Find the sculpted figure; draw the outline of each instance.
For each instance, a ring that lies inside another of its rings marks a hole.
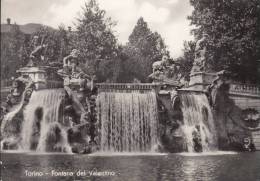
[[[30,57],[30,59],[27,65],[28,66],[30,67],[35,66],[36,62],[39,62],[44,61],[44,51],[45,51],[47,46],[49,45],[45,44],[44,43],[44,36],[42,39],[40,45],[38,45],[39,39],[39,37],[38,36],[34,36],[32,42],[34,49],[31,53],[29,59]]]
[[[218,72],[217,73],[217,77],[213,80],[212,84],[207,87],[207,93],[210,105],[214,107],[212,108],[215,108],[217,99],[218,99],[217,96],[220,91],[221,93],[221,89],[225,89],[224,90],[228,87],[223,85],[228,85],[228,75],[230,73],[224,70],[223,70]]]
[[[30,57],[31,59],[44,60],[43,52],[44,50],[47,46],[46,44],[41,44],[43,45],[38,46],[31,52]]]
[[[40,61],[44,61],[44,52],[47,46],[47,44],[44,44],[44,37],[43,37],[40,45],[38,47],[37,45],[39,37],[38,36],[34,36],[33,41],[34,50],[31,53],[29,59],[30,57],[30,60],[28,64],[26,65],[29,66],[35,66],[35,63]]]
[[[88,74],[84,73],[80,67],[79,66],[79,59],[80,51],[76,49],[73,49],[70,54],[63,59],[63,69],[59,70],[58,73],[58,74],[62,76],[68,85],[72,83],[73,81],[73,84],[76,84],[80,86],[80,91],[86,90],[85,89],[86,87],[89,82],[90,82],[91,78]]]
[[[152,68],[153,66],[153,73],[155,73],[157,71],[162,71],[166,68],[168,59],[168,57],[164,55],[165,56],[163,56],[161,61],[157,61],[153,63]]]
[[[168,58],[168,56],[164,55],[161,61],[157,61],[153,63],[152,67],[153,69],[153,73],[148,77],[150,78],[155,82],[174,83],[178,83],[181,78],[182,75],[180,73],[180,67],[177,62],[175,62]]]
[[[193,65],[191,72],[193,73],[195,72],[199,72],[206,71],[206,39],[208,35],[204,34],[202,38],[201,39],[197,41],[195,49],[195,57]]]
[[[72,74],[76,72],[77,71],[76,68],[78,65],[78,57],[80,53],[79,50],[75,49],[73,49],[69,56],[64,57],[63,62],[63,67],[65,72],[70,72]]]

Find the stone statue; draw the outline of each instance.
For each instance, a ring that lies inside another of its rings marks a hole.
[[[164,55],[165,56],[163,56],[161,61],[157,61],[153,63],[152,67],[153,69],[153,73],[155,73],[157,71],[163,71],[166,67],[168,59],[168,57]]]
[[[195,49],[195,57],[193,65],[191,72],[191,73],[200,72],[205,72],[207,70],[206,59],[206,38],[209,36],[207,35],[205,33],[201,39],[197,41]]]
[[[193,139],[192,139],[194,147],[193,148],[195,152],[202,152],[202,145],[201,141],[202,141],[201,139],[201,135],[200,131],[201,133],[200,125],[196,125],[194,131],[193,129],[192,135]]]
[[[34,36],[33,38],[33,42],[32,43],[34,47],[34,49],[31,53],[29,59],[30,57],[29,63],[26,65],[30,67],[35,66],[36,61],[37,62],[41,62],[45,60],[44,56],[44,52],[46,49],[48,45],[43,43],[45,42],[44,41],[45,37],[42,38],[40,45],[37,46],[39,38],[38,36]]]
[[[65,72],[72,73],[70,74],[76,73],[77,70],[76,69],[78,65],[78,58],[80,54],[79,50],[75,49],[73,49],[69,56],[64,57],[63,62],[63,67]]]
[[[77,85],[79,86],[79,90],[81,91],[85,90],[85,89],[91,81],[91,76],[90,76],[84,72],[83,71],[80,67],[78,58],[80,54],[80,51],[76,49],[73,49],[70,54],[63,59],[63,69],[59,70],[58,73],[59,75],[63,77],[64,81],[64,85],[68,86],[72,84]]]
[[[217,99],[217,94],[221,92],[222,91],[221,88],[225,90],[226,89],[229,82],[229,75],[230,73],[224,70],[217,72],[217,77],[213,80],[212,84],[207,87],[207,91],[206,95],[208,96],[209,102],[212,107],[215,108]],[[222,86],[227,85],[224,87]]]
[[[172,61],[167,57],[169,56],[164,55],[161,61],[157,61],[153,63],[152,67],[153,69],[153,73],[148,77],[150,78],[155,82],[173,83],[175,84],[176,83],[180,80],[181,76],[180,71],[180,67],[177,62]]]
[[[58,73],[64,77],[70,76],[71,78],[78,79],[90,79],[90,76],[84,73],[81,69],[78,64],[79,64],[78,58],[80,54],[80,51],[76,49],[73,49],[71,53],[68,56],[64,57],[63,62],[63,69],[58,71]]]

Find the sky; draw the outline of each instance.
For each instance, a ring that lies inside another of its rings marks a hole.
[[[172,57],[179,57],[182,53],[183,45],[183,41],[194,39],[190,33],[191,28],[190,23],[187,19],[187,16],[191,14],[192,8],[189,3],[189,0],[97,0],[101,8],[105,10],[107,17],[111,17],[113,21],[117,22],[117,24],[114,28],[115,34],[118,38],[119,42],[123,44],[127,42],[128,38],[134,27],[139,17],[143,17],[152,31],[156,31],[161,34],[170,51]],[[38,23],[51,26],[55,28],[62,24],[74,27],[77,18],[82,10],[82,6],[88,0],[1,0],[1,23],[6,23],[6,19],[10,17],[12,22],[16,22],[17,24]]]

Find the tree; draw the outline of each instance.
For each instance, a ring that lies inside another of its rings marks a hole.
[[[162,58],[163,54],[169,56],[169,53],[163,39],[162,39],[161,35],[157,32],[152,32],[149,28],[147,22],[146,23],[142,17],[138,19],[137,23],[129,37],[129,46],[132,46],[139,49],[141,51],[142,55],[151,58],[151,62],[158,61]]]
[[[16,74],[16,70],[23,65],[23,46],[25,42],[25,36],[20,30],[18,25],[14,24],[15,25],[11,25],[10,32],[1,35],[1,78],[4,79],[9,79]]]
[[[72,51],[73,47],[73,35],[75,35],[71,32],[66,30],[64,25],[60,25],[58,31],[57,30],[58,45],[57,45],[59,48],[59,54],[58,61],[61,62],[62,62],[63,58],[68,55]]]
[[[177,62],[180,64],[180,71],[182,75],[185,79],[185,80],[189,81],[189,78],[190,74],[193,64],[195,56],[195,50],[196,42],[192,41],[184,41],[184,43],[183,56],[180,57],[175,60]]]
[[[28,62],[30,54],[36,47],[42,44],[46,44],[47,46],[43,52],[44,60],[43,62],[38,62],[41,64],[46,64],[57,62],[62,63],[63,58],[68,55],[75,46],[73,44],[73,40],[75,39],[73,33],[66,30],[64,26],[65,25],[60,25],[58,30],[54,29],[44,26],[40,28],[34,33],[30,36],[30,40],[29,43],[25,44],[24,47],[26,54],[26,62]]]
[[[61,41],[62,39],[60,31],[57,31],[47,27],[42,27],[33,34],[31,35],[26,35],[21,32],[18,25],[15,24],[10,26],[11,27],[10,32],[1,35],[1,75],[2,79],[9,79],[13,76],[16,77],[16,70],[23,66],[26,66],[29,60],[30,53],[38,46],[42,43],[48,44],[47,48],[44,52],[45,62],[39,62],[42,63],[54,62],[59,61],[60,57],[67,53],[61,55]]]
[[[207,43],[207,51],[209,59],[208,60],[215,71],[223,69],[231,71],[235,78],[244,81],[256,82],[260,77],[257,78],[257,62],[260,58],[260,37],[259,18],[260,6],[258,0],[214,0],[210,1],[206,0],[190,0],[191,5],[194,7],[192,14],[189,18],[191,20],[191,24],[196,26],[193,32],[197,41],[204,34],[208,34]]]
[[[152,32],[149,28],[147,22],[146,23],[142,17],[138,19],[137,23],[129,37],[129,41],[125,47],[124,45],[124,52],[128,58],[124,62],[126,67],[133,69],[127,71],[132,77],[131,79],[129,76],[128,81],[132,80],[136,78],[143,82],[148,82],[148,77],[152,72],[152,64],[156,61],[161,60],[163,55],[169,56],[169,52],[160,34],[156,32]]]
[[[46,44],[47,46],[45,49],[44,54],[44,56],[43,54],[45,60],[41,63],[58,62],[60,59],[60,53],[61,39],[59,36],[59,31],[51,29],[45,26],[43,27],[42,27],[31,36],[31,40],[29,45],[28,52],[31,53],[35,48],[41,44]]]
[[[78,19],[76,30],[75,41],[75,48],[80,50],[82,58],[82,62],[84,66],[84,70],[89,74],[93,74],[97,76],[98,81],[104,81],[107,79],[106,70],[103,70],[107,67],[103,65],[111,64],[111,60],[113,60],[117,55],[117,40],[113,33],[112,27],[116,24],[109,18],[105,18],[105,11],[100,9],[96,1],[95,0],[91,0],[87,3],[86,3],[82,10],[83,10],[82,15]]]

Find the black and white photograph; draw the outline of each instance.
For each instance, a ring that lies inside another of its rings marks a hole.
[[[260,181],[260,0],[1,0],[1,66],[0,151],[0,181],[182,181]]]

